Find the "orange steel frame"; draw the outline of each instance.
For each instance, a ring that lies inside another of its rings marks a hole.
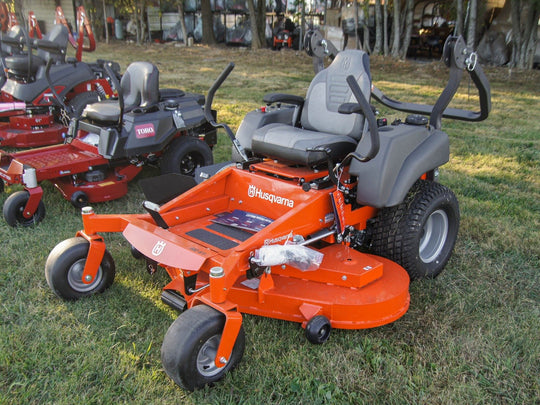
[[[320,190],[302,190],[302,178],[314,175],[312,170],[288,168],[267,161],[247,169],[229,168],[160,207],[159,214],[170,227],[166,229],[157,226],[149,214],[97,215],[92,211],[83,213],[84,230],[76,233],[91,243],[82,279],[89,284],[95,278],[106,248],[100,232],[122,232],[125,238],[146,257],[154,260],[167,271],[171,280],[163,289],[178,291],[185,299],[189,308],[204,303],[223,313],[226,319],[221,341],[215,360],[217,367],[223,367],[229,359],[242,322],[241,312],[298,322],[304,327],[313,316],[321,314],[326,316],[335,328],[354,329],[376,327],[396,320],[407,311],[409,304],[409,277],[404,269],[389,260],[356,251],[345,244],[337,243],[335,235],[328,231],[315,248],[325,254],[319,270],[303,272],[288,265],[274,266],[265,270],[260,278],[250,280],[256,286],[246,287],[250,259],[259,247],[277,240],[283,240],[290,234],[301,235],[307,238],[334,225],[334,217],[330,194],[336,190],[335,186]],[[186,232],[209,225],[214,215],[237,209],[272,218],[273,222],[233,248],[223,251],[191,237]],[[378,211],[374,208],[365,206],[354,209],[347,203],[342,214],[348,226],[361,230]],[[184,279],[197,274],[196,292],[186,291]],[[224,278],[209,277],[210,268],[220,265],[224,270]],[[292,201],[292,207],[272,201],[270,194]],[[265,200],[263,194],[250,193],[250,188],[267,192]],[[157,256],[153,249],[158,244],[164,248]],[[317,173],[320,179],[328,173]]]

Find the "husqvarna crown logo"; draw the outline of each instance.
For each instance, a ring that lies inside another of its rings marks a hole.
[[[159,256],[163,251],[166,244],[164,241],[158,241],[154,246],[152,250],[152,255],[157,256]]]
[[[287,206],[293,208],[294,204],[293,200],[272,194],[264,191],[258,188],[254,185],[249,185],[248,190],[248,197],[253,198],[257,198],[281,205]]]

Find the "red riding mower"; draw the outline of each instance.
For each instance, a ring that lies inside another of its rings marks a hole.
[[[186,175],[193,174],[195,167],[213,164],[211,147],[217,142],[217,131],[207,123],[203,110],[204,96],[173,89],[159,89],[159,72],[154,65],[146,62],[134,62],[127,69],[119,84],[108,64],[105,66],[119,94],[118,100],[107,100],[88,105],[84,111],[82,118],[72,118],[66,136],[66,143],[31,150],[12,153],[0,152],[0,177],[6,184],[22,184],[26,190],[13,193],[4,201],[3,214],[6,221],[11,226],[21,225],[26,226],[38,223],[44,218],[45,208],[41,198],[43,191],[38,182],[49,180],[76,207],[80,208],[92,202],[101,202],[119,198],[127,193],[127,185],[142,169],[143,165],[160,161],[163,173],[177,172]]]
[[[71,59],[65,60],[69,33],[64,25],[56,25],[43,39],[27,40],[27,53],[15,52],[2,58],[2,63],[7,73],[7,79],[0,93],[0,122],[0,146],[23,147],[34,147],[62,143],[68,123],[65,116],[65,111],[53,97],[52,85],[61,99],[68,105],[73,113],[79,115],[87,104],[96,102],[103,98],[113,96],[114,92],[105,72],[103,60],[90,64]],[[24,45],[24,40],[3,36],[2,45],[9,45],[13,48]],[[50,70],[51,83],[46,78],[47,63],[52,63]],[[37,54],[32,54],[32,48],[37,49]]]
[[[190,391],[219,380],[242,359],[245,340],[241,313],[246,313],[302,323],[308,340],[317,344],[327,340],[332,328],[357,329],[381,326],[402,317],[409,307],[409,279],[438,276],[449,259],[457,236],[459,221],[458,201],[450,190],[437,182],[438,167],[449,160],[449,138],[441,129],[441,117],[472,121],[485,120],[490,110],[490,85],[461,38],[453,38],[445,46],[445,62],[450,68],[450,80],[434,106],[402,103],[387,98],[377,91],[375,98],[384,104],[415,113],[404,121],[380,127],[368,101],[372,84],[367,53],[355,50],[341,51],[328,68],[318,73],[309,87],[306,98],[276,93],[264,97],[269,107],[248,113],[238,130],[236,154],[249,157],[221,171],[166,203],[155,191],[153,201],[143,202],[148,214],[96,215],[90,206],[82,209],[83,230],[54,247],[46,262],[45,273],[48,284],[57,295],[69,301],[106,290],[115,278],[115,265],[99,232],[122,232],[137,253],[146,258],[149,271],[162,266],[172,279],[161,292],[163,301],[182,312],[165,335],[161,351],[164,370],[178,384]],[[466,65],[480,93],[480,113],[446,108],[454,95]],[[178,188],[188,188],[193,179],[177,176]],[[232,69],[232,63],[215,84],[217,88]]]

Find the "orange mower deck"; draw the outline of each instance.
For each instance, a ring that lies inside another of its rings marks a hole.
[[[165,294],[184,301],[188,308],[204,303],[223,313],[227,319],[216,359],[229,358],[241,324],[241,312],[297,322],[305,327],[308,321],[318,315],[326,316],[334,328],[353,329],[371,328],[389,323],[401,317],[409,307],[409,276],[401,266],[389,260],[356,251],[345,244],[336,244],[333,232],[329,231],[334,222],[333,208],[330,199],[331,188],[320,190],[304,190],[297,179],[278,179],[264,171],[251,172],[233,168],[216,175],[202,184],[161,207],[159,213],[166,226],[158,226],[150,215],[97,215],[90,211],[83,213],[84,231],[77,233],[91,243],[83,275],[90,284],[95,278],[105,250],[103,241],[98,232],[123,232],[124,237],[150,262],[165,268],[172,280],[163,289]],[[315,241],[309,247],[325,255],[320,267],[312,271],[302,271],[288,264],[268,267],[259,277],[248,277],[249,263],[256,249],[268,244],[283,244],[292,233]],[[273,222],[256,232],[216,223],[216,219],[240,209],[244,212],[271,218]],[[373,214],[373,208],[363,207],[347,213],[349,223],[365,225],[365,221]],[[210,276],[211,270],[217,266],[224,269],[223,277],[217,278]]]

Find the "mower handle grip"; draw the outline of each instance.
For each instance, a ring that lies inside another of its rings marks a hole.
[[[204,108],[204,112],[207,122],[215,128],[223,128],[227,134],[233,145],[245,162],[248,160],[246,153],[243,147],[240,143],[236,138],[234,134],[228,125],[224,123],[216,123],[214,118],[211,112],[212,108],[213,99],[216,92],[221,85],[229,75],[236,65],[231,61],[227,66],[221,73],[211,87],[208,92],[205,103]]]
[[[34,39],[32,46],[35,49],[40,49],[45,51],[48,52],[60,55],[60,54],[64,53],[61,45],[53,41],[42,39]]]
[[[1,39],[0,37],[0,42],[7,45],[12,46],[19,46],[17,47],[24,45],[24,39],[22,38],[16,38],[10,37],[6,35],[2,35]]]
[[[374,112],[365,96],[363,94],[354,76],[353,75],[349,75],[346,80],[350,88],[358,103],[356,107],[348,103],[339,108],[339,112],[347,114],[354,113],[362,113],[368,124],[370,136],[370,148],[368,152],[365,156],[356,156],[357,159],[361,161],[366,162],[374,158],[378,153],[380,146],[379,135],[376,118]]]
[[[213,127],[217,125],[211,113],[211,111],[213,100],[215,94],[218,89],[226,79],[234,68],[235,66],[234,62],[230,62],[227,66],[221,73],[215,81],[209,90],[206,99],[204,107],[204,113],[207,120]]]
[[[63,108],[70,114],[72,111],[64,102],[56,90],[54,85],[52,82],[50,75],[50,70],[53,63],[53,59],[51,57],[47,62],[45,72],[45,77],[50,90],[54,97],[54,98],[58,103]]]

